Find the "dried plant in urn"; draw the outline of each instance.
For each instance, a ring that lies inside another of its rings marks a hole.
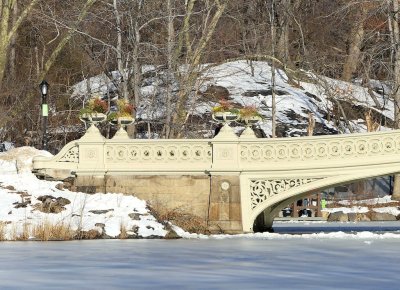
[[[251,125],[257,123],[257,122],[262,120],[262,117],[258,111],[258,109],[254,105],[252,106],[245,106],[239,110],[240,120],[244,121],[246,124],[247,125]]]
[[[219,122],[229,122],[237,120],[239,115],[239,110],[233,106],[231,102],[225,99],[221,99],[218,103],[220,104],[212,108],[213,119]]]
[[[128,100],[124,99],[119,99],[121,100],[117,100],[117,111],[113,112],[108,115],[108,119],[111,124],[118,125],[116,124],[124,125],[128,125],[134,122],[134,119],[132,115],[135,107],[131,104],[130,104]]]
[[[85,107],[80,110],[79,115],[80,120],[87,122],[97,123],[106,120],[106,113],[109,111],[108,104],[105,100],[102,100],[99,96],[95,96],[91,98],[90,98]]]

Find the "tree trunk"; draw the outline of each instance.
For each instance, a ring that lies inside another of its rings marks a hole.
[[[185,16],[183,22],[183,26],[181,32],[178,37],[178,44],[176,48],[175,55],[175,59],[179,58],[183,50],[184,44],[184,40],[185,38],[186,49],[186,53],[187,55],[191,53],[190,34],[190,21],[192,14],[194,6],[197,0],[188,0],[187,4],[186,5],[186,11]]]
[[[122,40],[121,21],[121,17],[119,13],[117,2],[117,0],[113,0],[113,5],[114,13],[116,21],[117,37],[117,45],[116,49],[117,57],[117,65],[120,76],[120,85],[121,87],[120,92],[122,96],[125,100],[128,100],[128,85],[126,75],[123,64],[122,51]]]
[[[271,5],[270,21],[271,23],[271,45],[272,43],[271,50],[272,57],[271,70],[271,90],[272,94],[271,115],[272,120],[271,123],[272,128],[271,137],[274,138],[276,137],[276,99],[275,86],[276,88],[275,79],[275,2],[276,1],[272,0]]]
[[[16,47],[15,49],[17,34],[16,32],[12,37],[11,39],[10,48],[10,57],[9,61],[10,67],[10,76],[12,80],[15,80],[16,78]],[[12,26],[15,26],[18,14],[18,2],[16,1],[14,5],[13,10]]]
[[[139,57],[139,47],[141,39],[140,30],[138,20],[138,15],[140,15],[143,6],[143,2],[138,3],[136,18],[131,21],[133,25],[133,40],[132,58],[133,72],[132,85],[134,94],[134,98],[133,100],[135,108],[133,114],[136,115],[136,111],[139,105],[141,90],[140,92],[141,80],[141,67]],[[136,137],[136,127],[135,123],[128,126],[127,130],[129,137],[134,138]]]
[[[7,47],[6,47],[0,43],[0,89],[2,86],[2,81],[4,77],[7,61]]]
[[[356,20],[351,30],[350,37],[350,43],[348,51],[348,55],[344,64],[342,78],[345,81],[351,81],[353,74],[356,70],[358,65],[360,56],[362,43],[364,38],[364,24],[367,14],[367,10],[364,4],[360,2],[356,15]]]
[[[389,12],[392,17],[392,21],[390,22],[392,26],[390,31],[392,32],[392,37],[394,41],[393,52],[393,59],[394,62],[393,67],[393,90],[395,121],[395,129],[400,129],[400,108],[399,110],[400,102],[400,52],[399,43],[400,39],[399,30],[399,15],[398,17],[399,9],[398,0],[388,0],[390,6]],[[394,179],[392,199],[396,200],[400,200],[400,174],[396,174]]]
[[[13,9],[16,1],[11,1],[1,0],[0,3],[1,7],[0,32],[0,88],[2,85],[2,81],[3,81],[6,69],[9,49],[13,39],[18,29],[29,13],[30,13],[34,6],[39,0],[31,0],[26,7],[16,19],[11,20],[10,18],[12,9]],[[10,26],[10,21],[12,22],[11,27]]]
[[[171,128],[172,106],[171,107],[172,95],[172,85],[174,73],[174,57],[173,53],[175,36],[174,21],[172,10],[171,0],[167,0],[168,18],[168,29],[167,58],[168,62],[167,83],[167,89],[166,112],[166,120],[164,132],[164,137],[168,138],[170,134]]]
[[[313,134],[315,126],[315,120],[314,115],[313,113],[309,113],[308,116],[308,120],[307,135],[309,136],[313,136]]]
[[[279,7],[278,11],[274,11],[276,7],[272,7],[273,11],[270,13],[275,13],[278,15],[277,24],[278,24],[277,31],[278,32],[275,38],[276,44],[276,57],[284,63],[286,64],[290,61],[289,56],[289,29],[290,19],[289,10],[291,5],[290,0],[284,0],[279,3],[278,7]],[[275,20],[275,14],[274,17]]]

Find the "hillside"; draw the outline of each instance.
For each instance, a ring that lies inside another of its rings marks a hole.
[[[282,69],[276,69],[276,81],[277,135],[281,137],[306,136],[310,113],[315,120],[314,135],[362,132],[367,130],[366,119],[370,117],[371,123],[376,130],[386,130],[391,128],[393,116],[393,103],[388,95],[390,90],[388,86],[378,81],[370,81],[361,85],[361,81],[357,81],[358,84],[340,81],[302,71],[289,74]],[[242,60],[215,65],[208,65],[203,67],[198,79],[187,104],[187,109],[190,114],[189,121],[200,124],[205,137],[212,137],[212,128],[210,114],[212,108],[222,97],[231,100],[237,107],[248,106],[256,106],[265,119],[258,125],[262,131],[261,136],[271,135],[271,113],[272,101],[271,68],[267,62]],[[142,97],[139,104],[136,117],[139,122],[149,122],[162,121],[167,113],[165,107],[165,98],[167,87],[165,80],[167,74],[163,67],[145,66],[143,70],[144,78],[142,82],[141,93]],[[95,95],[107,96],[107,90],[112,96],[117,95],[116,86],[119,78],[117,73],[113,71],[111,79],[105,75],[96,76],[83,81],[73,86],[72,98],[82,98]],[[238,124],[234,124],[238,130],[244,129]],[[175,81],[174,86],[177,92],[177,85]]]

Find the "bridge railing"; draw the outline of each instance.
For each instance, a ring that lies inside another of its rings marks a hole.
[[[138,140],[132,139],[124,141],[110,139],[104,143],[104,164],[108,171],[119,172],[117,171],[144,172],[200,172],[204,172],[210,169],[212,161],[212,147],[209,140],[164,139],[150,140]]]
[[[82,138],[68,144],[55,156],[51,158],[38,157],[34,159],[34,169],[36,173],[46,175],[54,175],[54,171],[65,174],[75,173],[80,174],[126,173],[135,174],[210,174],[240,173],[244,171],[253,172],[269,171],[311,167],[328,168],[332,166],[357,165],[376,162],[382,164],[385,160],[389,162],[400,154],[400,130],[374,133],[325,136],[264,139],[259,139],[252,135],[239,137],[226,127],[214,139],[129,139],[125,131],[120,130],[113,139],[105,139],[93,125]]]
[[[129,139],[125,131],[120,130],[115,138],[111,139],[105,139],[95,127],[91,127],[81,139],[69,143],[55,156],[50,158],[46,157],[35,157],[33,161],[34,172],[38,175],[42,175],[60,179],[76,174],[88,175],[113,174],[207,174],[211,168],[212,162],[212,145],[210,140],[204,139],[154,139],[150,140],[146,139]]]
[[[249,170],[259,168],[265,170],[275,170],[288,168],[317,167],[327,167],[337,165],[360,165],[364,163],[370,164],[376,162],[381,163],[392,160],[393,156],[399,156],[400,152],[400,130],[393,130],[393,131],[336,135],[322,136],[267,139],[258,139],[242,141],[239,145],[240,163],[241,170]]]

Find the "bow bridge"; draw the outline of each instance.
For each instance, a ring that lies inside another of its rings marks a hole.
[[[39,157],[34,158],[34,171],[37,175],[60,180],[73,176],[76,189],[89,192],[120,192],[133,195],[146,200],[153,206],[166,210],[186,212],[201,218],[210,231],[231,233],[252,232],[255,220],[262,214],[265,227],[271,227],[274,218],[282,208],[302,197],[326,188],[368,178],[392,174],[400,172],[400,130],[359,134],[326,136],[262,139],[256,138],[249,128],[239,137],[226,124],[214,139],[161,139],[155,140],[129,139],[125,131],[121,128],[112,139],[105,139],[93,124],[81,139],[69,143],[53,158]]]

